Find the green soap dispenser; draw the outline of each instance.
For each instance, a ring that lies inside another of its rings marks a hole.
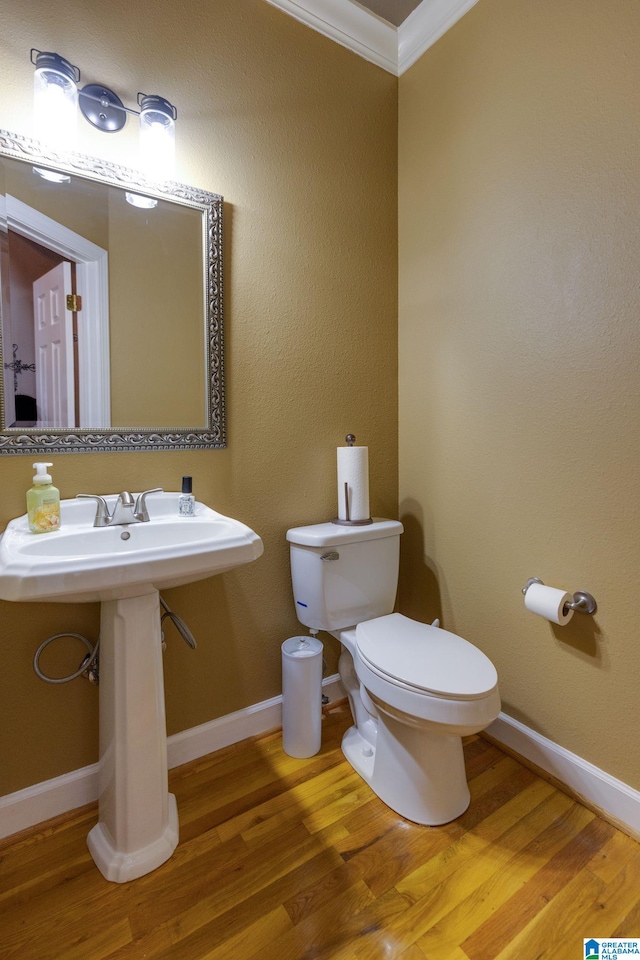
[[[53,465],[49,463],[34,463],[33,466],[36,471],[33,481],[33,486],[27,491],[27,509],[29,528],[35,534],[51,532],[60,527],[60,491],[52,485],[52,476],[46,472],[46,468]]]

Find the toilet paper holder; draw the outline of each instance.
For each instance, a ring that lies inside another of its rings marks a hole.
[[[573,594],[573,601],[568,601],[564,606],[563,611],[565,614],[570,610],[580,613],[592,615],[597,611],[597,604],[595,599],[590,593],[583,591],[578,591]],[[542,580],[534,577],[527,580],[522,590],[522,594],[526,595],[528,588],[535,583],[544,585]]]

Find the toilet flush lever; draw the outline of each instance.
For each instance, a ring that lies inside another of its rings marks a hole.
[[[339,559],[339,553],[333,551],[322,555],[320,559],[325,562],[330,561],[334,561]]]

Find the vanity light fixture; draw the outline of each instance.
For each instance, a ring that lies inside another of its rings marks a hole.
[[[34,77],[34,110],[35,122],[39,137],[55,147],[65,150],[75,149],[76,144],[76,122],[78,99],[78,90],[77,85],[80,79],[80,70],[64,58],[55,53],[42,52],[31,49],[31,60],[36,66]],[[34,54],[38,55],[34,61]]]
[[[140,136],[140,156],[145,173],[153,180],[169,181],[173,177],[175,157],[175,125],[177,110],[168,100],[157,95],[138,94],[137,100],[140,110],[129,109],[112,90],[102,84],[92,83],[78,89],[81,74],[80,69],[58,54],[31,49],[31,62],[35,65],[34,100],[36,136],[57,149],[67,151],[76,149],[76,126],[78,110],[91,125],[104,132],[114,133],[124,128],[128,114],[139,116]]]
[[[175,121],[177,117],[176,108],[164,98],[156,95],[146,95],[139,93],[137,98],[140,109],[140,154],[143,166],[152,178],[162,182],[172,178],[175,165]]]

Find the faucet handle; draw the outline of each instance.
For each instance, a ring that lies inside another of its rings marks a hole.
[[[82,494],[76,495],[76,499],[91,499],[97,501],[97,507],[93,525],[96,527],[102,527],[108,525],[111,519],[106,501],[103,496],[88,494]]]
[[[134,514],[137,520],[141,522],[145,522],[149,521],[149,517],[146,505],[146,499],[149,494],[160,492],[164,492],[162,488],[152,488],[154,489],[147,490],[143,492],[137,497],[135,505]]]

